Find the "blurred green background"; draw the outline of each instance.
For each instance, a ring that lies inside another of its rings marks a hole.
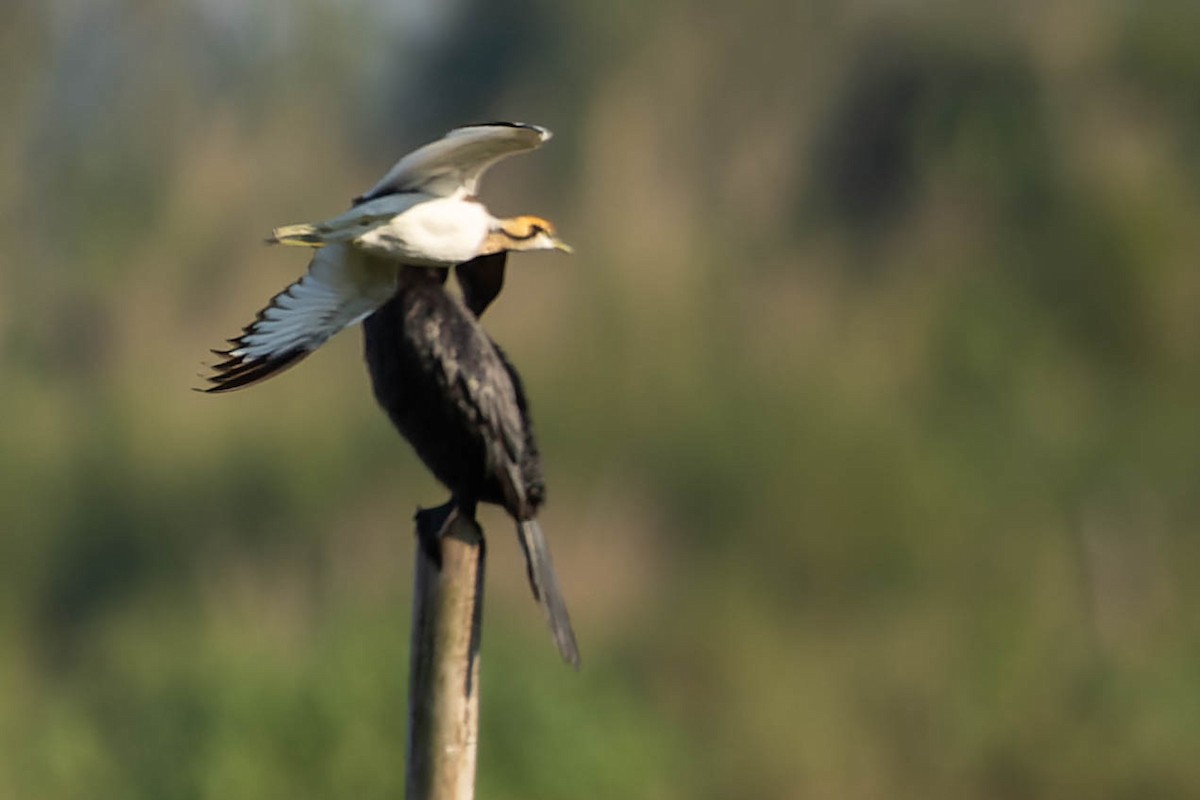
[[[550,216],[578,254],[519,256],[487,324],[525,373],[549,473],[550,504],[543,515],[584,651],[582,674],[562,667],[527,589],[508,518],[492,509],[479,796],[489,798],[1192,798],[1200,796],[1200,541],[1200,100],[1200,8],[1193,3],[675,2],[500,0],[263,0],[15,0],[0,27],[0,798],[399,798],[402,786],[412,510],[445,497],[372,403],[357,331],[344,333],[297,369],[250,391],[215,398],[192,392],[205,355],[305,268],[303,253],[261,246],[272,226],[334,215],[406,151],[463,122],[509,118],[547,125],[558,135],[543,151],[499,166],[483,187],[493,211]]]

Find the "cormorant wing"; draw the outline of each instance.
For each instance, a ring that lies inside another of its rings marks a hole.
[[[417,191],[436,196],[471,196],[477,194],[479,181],[482,175],[491,165],[510,155],[535,149],[551,137],[551,132],[539,126],[507,122],[495,122],[452,129],[441,139],[426,145],[405,156],[372,188],[353,200],[357,204],[392,194]]]
[[[439,365],[447,394],[457,412],[464,415],[469,426],[478,431],[484,443],[488,470],[496,476],[514,512],[525,512],[526,501],[521,466],[527,444],[527,434],[519,380],[500,349],[473,318],[463,315],[463,325],[453,325],[454,334],[432,341],[434,362]]]
[[[238,337],[229,340],[231,348],[212,351],[227,360],[213,366],[206,392],[215,393],[233,390],[259,382],[298,362],[316,349],[337,332],[360,321],[386,302],[396,292],[397,266],[390,262],[369,256],[347,245],[335,244],[317,250],[306,275],[276,295]]]

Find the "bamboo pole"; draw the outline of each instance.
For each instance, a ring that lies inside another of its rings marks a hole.
[[[479,656],[485,560],[483,533],[476,523],[449,505],[416,513],[417,535],[410,670],[406,800],[472,800],[474,795],[479,704]]]

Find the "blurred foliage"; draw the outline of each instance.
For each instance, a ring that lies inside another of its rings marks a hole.
[[[544,123],[559,134],[541,154],[499,167],[484,189],[494,209],[551,216],[579,254],[521,258],[487,324],[525,372],[547,461],[552,503],[544,514],[585,653],[580,675],[561,668],[525,586],[506,518],[491,511],[480,796],[496,798],[1188,798],[1200,795],[1200,601],[1189,571],[1200,560],[1200,323],[1197,9],[1191,4],[710,3],[432,3],[58,1],[12,5],[0,33],[0,248],[0,643],[0,798],[398,798],[402,789],[411,512],[444,496],[372,406],[355,333],[344,334],[296,370],[252,391],[218,399],[190,392],[201,357],[304,268],[294,254],[259,247],[271,226],[333,214],[407,149],[461,122],[504,117]]]

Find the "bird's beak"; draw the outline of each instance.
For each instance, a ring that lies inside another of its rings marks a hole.
[[[567,254],[571,254],[575,251],[572,247],[563,241],[557,238],[553,238],[553,248]]]

